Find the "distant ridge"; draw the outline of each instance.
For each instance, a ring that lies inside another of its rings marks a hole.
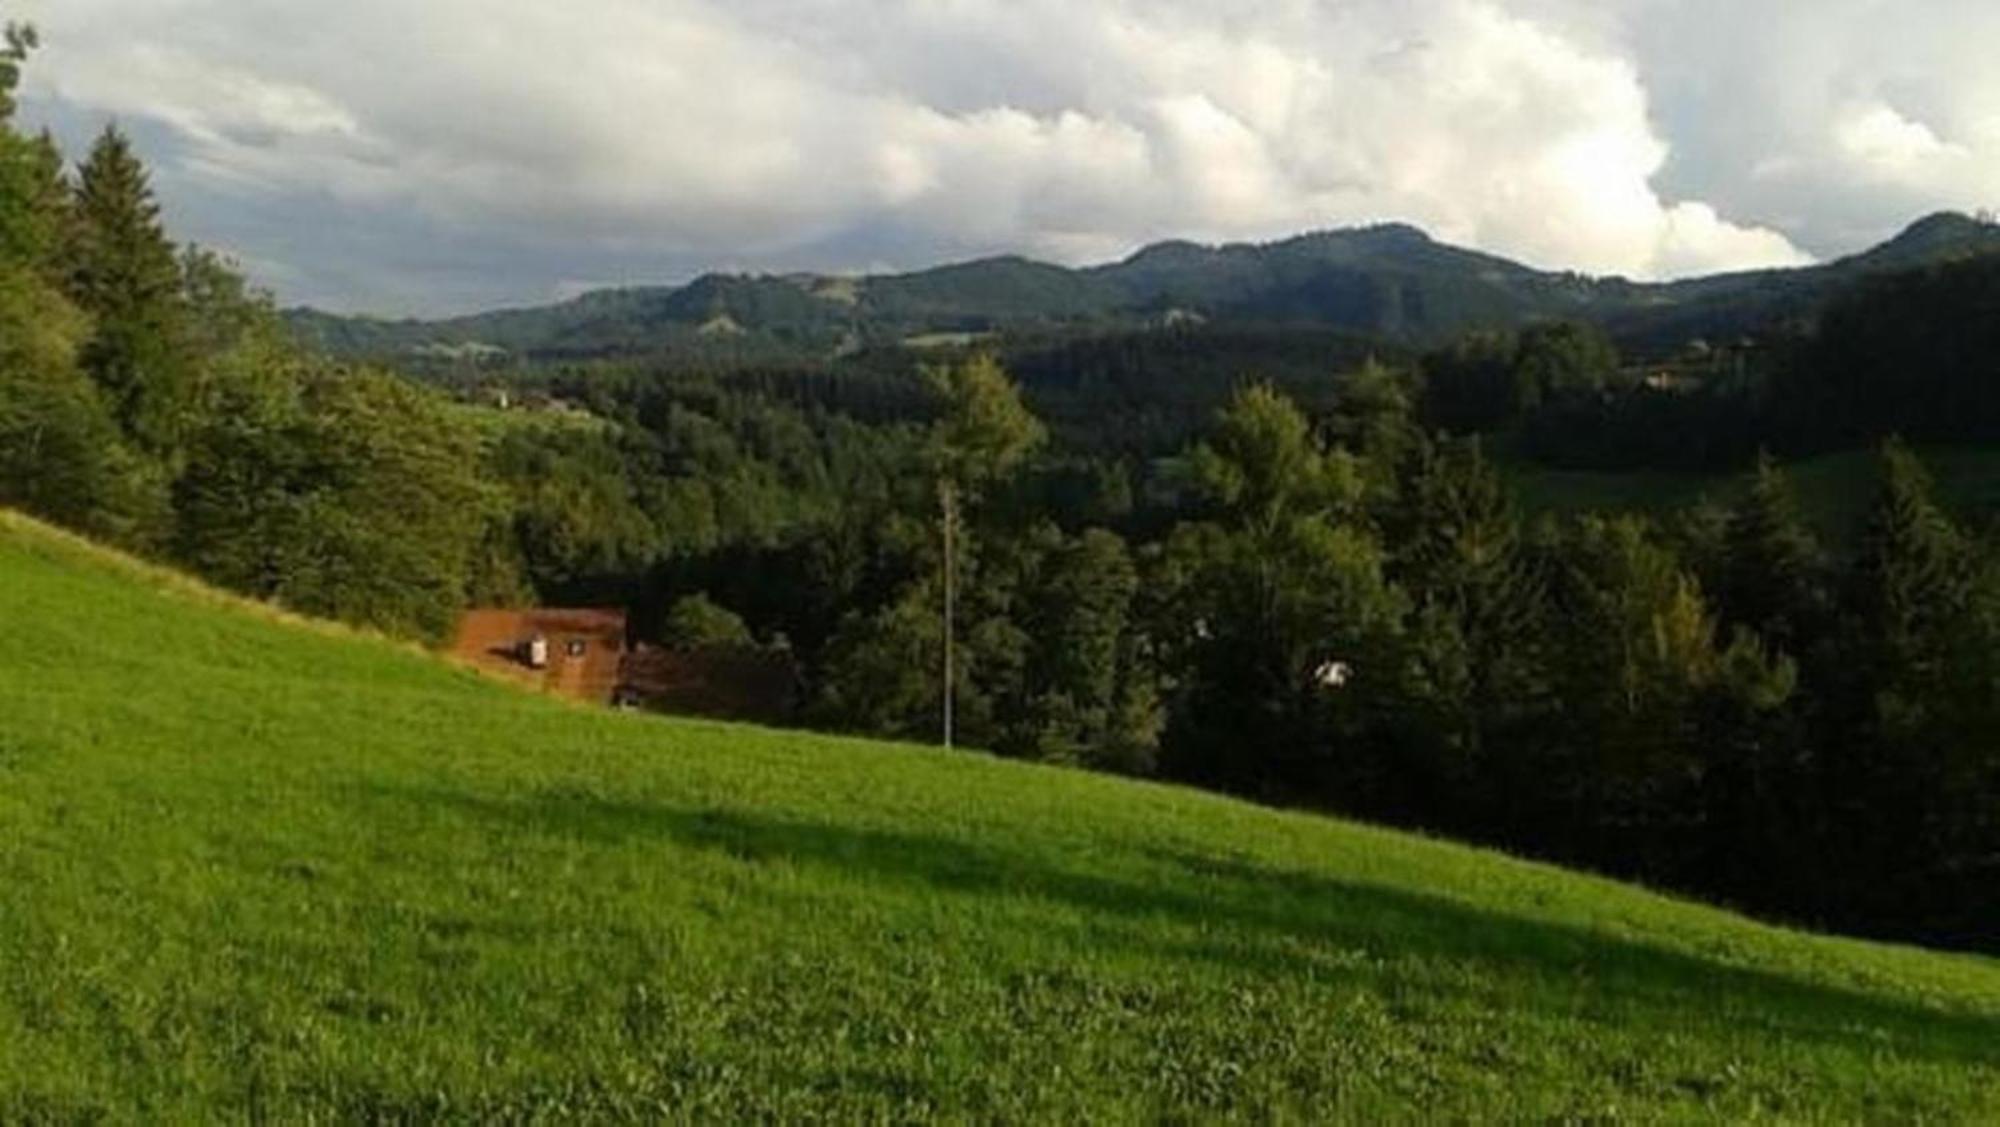
[[[1433,345],[1475,328],[1499,328],[1539,319],[1572,318],[1597,322],[1630,346],[1669,347],[1694,337],[1734,335],[1805,312],[1860,276],[2000,251],[2000,225],[1946,211],[1922,218],[1876,248],[1819,266],[1747,271],[1657,283],[1536,269],[1502,257],[1437,241],[1414,225],[1393,223],[1307,233],[1272,242],[1205,245],[1179,239],[1152,244],[1115,263],[1073,269],[1014,256],[984,258],[905,273],[856,277],[810,274],[706,274],[683,286],[641,286],[595,291],[561,303],[429,321],[340,316],[303,308],[286,313],[296,332],[313,346],[344,356],[465,355],[465,345],[517,359],[631,354],[693,345],[805,359],[943,334],[1143,327],[1187,319],[1313,326],[1361,333],[1408,345]],[[743,330],[724,334],[702,329],[719,323]]]

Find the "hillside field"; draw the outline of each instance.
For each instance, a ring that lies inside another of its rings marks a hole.
[[[676,1114],[704,1118],[1544,1118],[2000,1119],[2000,962],[1799,934],[1621,885],[1471,849],[1160,786],[919,748],[581,709],[519,692],[410,649],[249,607],[0,512],[0,1121]]]
[[[1747,480],[1747,473],[1717,474],[1647,470],[1614,472],[1568,471],[1544,467],[1508,452],[1503,442],[1496,456],[1526,513],[1573,514],[1587,512],[1635,511],[1663,515],[1704,501],[1727,502]],[[1871,450],[1851,450],[1781,464],[1794,483],[1802,516],[1823,536],[1838,542],[1859,530],[1878,485],[1877,454]],[[1935,484],[1939,499],[1972,527],[1982,527],[2000,512],[2000,451],[1989,447],[1924,447],[1917,452]]]

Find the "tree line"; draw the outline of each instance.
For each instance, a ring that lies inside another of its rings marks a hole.
[[[2000,555],[1936,501],[1916,456],[1898,441],[1883,445],[1870,517],[1848,540],[1825,543],[1802,516],[1782,467],[1763,459],[1729,500],[1658,520],[1635,515],[1526,520],[1477,436],[1452,436],[1427,418],[1428,372],[1366,363],[1330,381],[1311,411],[1272,384],[1244,383],[1176,457],[1136,465],[1057,441],[998,363],[977,358],[932,369],[930,414],[878,424],[666,372],[561,385],[611,420],[600,485],[629,496],[635,555],[599,574],[594,594],[648,608],[641,629],[683,638],[687,599],[722,614],[721,634],[789,646],[807,675],[807,723],[933,741],[941,725],[944,565],[937,482],[952,481],[965,497],[953,564],[960,581],[952,686],[959,740],[1003,754],[1145,775],[1499,844],[1827,926],[1991,947],[2000,923],[1987,889],[2000,863],[2000,669]],[[1550,387],[1588,367],[1548,358],[1584,354],[1566,330],[1530,347]]]
[[[21,507],[137,552],[172,560],[218,583],[294,607],[400,633],[439,638],[466,602],[511,597],[525,590],[507,535],[510,508],[504,488],[484,470],[480,436],[448,399],[386,372],[337,365],[298,349],[263,298],[215,253],[175,244],[164,231],[146,171],[123,132],[107,127],[81,162],[70,168],[49,135],[28,136],[15,127],[13,94],[34,41],[32,30],[11,25],[0,60],[0,503]]]

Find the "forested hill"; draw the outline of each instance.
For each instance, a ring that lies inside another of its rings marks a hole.
[[[1117,263],[1077,270],[1008,256],[902,274],[851,278],[809,274],[751,276],[710,274],[682,287],[637,287],[593,292],[564,303],[433,321],[346,317],[303,308],[287,315],[307,343],[346,356],[573,358],[692,348],[726,348],[737,355],[832,356],[873,345],[953,341],[966,334],[1078,327],[1138,327],[1200,320],[1307,325],[1358,332],[1404,344],[1435,345],[1470,330],[1555,318],[1596,322],[1630,348],[1673,347],[1695,337],[1726,338],[1810,309],[1837,289],[1869,274],[2000,251],[2000,225],[1944,212],[1919,221],[1881,247],[1818,267],[1744,272],[1655,284],[1542,270],[1434,240],[1414,226],[1391,224],[1309,234],[1273,243],[1212,246],[1173,241],[1150,246]]]

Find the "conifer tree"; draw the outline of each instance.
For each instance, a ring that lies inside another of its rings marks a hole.
[[[1728,511],[1724,522],[1715,601],[1719,616],[1725,623],[1754,630],[1772,645],[1793,656],[1804,656],[1823,628],[1825,616],[1824,557],[1812,533],[1800,518],[1790,480],[1766,454],[1760,457],[1748,487]]]
[[[189,351],[181,269],[175,248],[164,232],[147,173],[125,134],[113,125],[102,133],[77,174],[69,232],[67,285],[70,295],[94,320],[94,331],[82,357],[84,367],[110,397],[120,423],[142,452],[171,462],[189,424],[194,368]]]
[[[1944,678],[1951,638],[1970,610],[1974,577],[1967,544],[1949,517],[1933,500],[1928,476],[1914,454],[1900,440],[1892,439],[1881,448],[1882,481],[1862,537],[1850,584],[1849,608],[1860,651],[1850,656],[1883,687],[1918,695]]]
[[[1987,758],[1994,718],[1990,656],[1995,638],[1983,629],[1977,577],[1969,543],[1932,497],[1929,479],[1912,451],[1893,438],[1881,448],[1882,480],[1847,583],[1836,701],[1840,704],[1819,736],[1827,811],[1827,846],[1837,878],[1827,877],[1825,894],[1833,911],[1856,919],[1936,917],[1947,902],[1962,896],[1961,850],[1969,828],[1993,825],[1990,811],[1967,812],[1966,800],[1982,801],[1966,770]]]
[[[77,367],[78,353],[90,330],[90,320],[54,284],[59,270],[58,239],[64,204],[60,157],[49,137],[25,138],[12,127],[11,116],[22,65],[36,42],[32,29],[8,24],[0,41],[0,504],[19,506],[54,521],[130,545],[148,538],[164,502],[128,457],[101,393]]]
[[[1497,728],[1516,726],[1543,706],[1548,696],[1541,649],[1536,643],[1546,630],[1543,588],[1521,543],[1519,522],[1503,482],[1482,453],[1476,438],[1420,441],[1404,475],[1402,502],[1389,529],[1397,579],[1419,606],[1411,634],[1413,665],[1420,678],[1411,707],[1435,716],[1447,761],[1436,765],[1459,788],[1470,789],[1484,762],[1488,734]]]
[[[1396,504],[1398,472],[1424,439],[1416,421],[1411,377],[1371,359],[1357,369],[1337,377],[1338,398],[1322,426],[1333,446],[1353,458],[1365,488],[1365,498],[1372,512],[1384,512]]]

